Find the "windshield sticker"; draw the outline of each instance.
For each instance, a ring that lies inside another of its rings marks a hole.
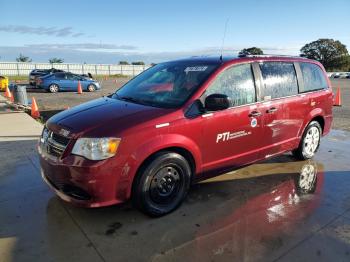
[[[223,142],[233,139],[238,138],[244,136],[250,135],[251,133],[251,131],[240,131],[236,132],[232,132],[234,133],[228,132],[226,132],[217,134],[216,143]]]
[[[207,66],[196,66],[192,67],[186,67],[184,71],[185,73],[186,71],[186,75],[188,72],[203,72],[209,67]]]

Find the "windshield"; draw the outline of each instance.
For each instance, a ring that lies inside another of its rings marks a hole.
[[[144,72],[127,83],[113,95],[113,98],[151,106],[169,108],[176,108],[184,104],[197,89],[210,75],[218,66],[218,64],[203,64],[191,62],[169,62],[156,65]]]

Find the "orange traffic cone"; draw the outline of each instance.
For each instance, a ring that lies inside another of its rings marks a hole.
[[[38,109],[38,107],[36,101],[34,97],[32,97],[31,111],[31,115],[34,119],[35,117],[35,119],[40,117],[40,113]]]
[[[77,92],[78,94],[82,94],[83,91],[82,90],[81,84],[79,80],[78,83],[78,88]]]
[[[334,100],[333,106],[341,106],[341,91],[339,87],[338,86],[337,91],[335,97],[335,102]]]
[[[8,87],[6,87],[5,96],[6,97],[12,102],[14,102],[14,97],[12,91],[11,93]]]
[[[5,94],[4,93],[5,97],[10,98],[11,97],[11,93],[8,87],[6,87]]]
[[[14,103],[14,96],[12,92],[10,92],[10,97],[9,98],[12,103]]]

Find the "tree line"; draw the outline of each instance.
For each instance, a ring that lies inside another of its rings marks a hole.
[[[300,56],[303,57],[316,60],[323,64],[323,65],[327,71],[350,71],[350,56],[347,49],[345,45],[340,42],[340,41],[332,39],[318,39],[318,40],[305,44],[300,50]],[[240,56],[249,55],[263,55],[264,53],[262,49],[258,47],[243,48],[239,53]],[[145,65],[144,61],[137,61],[129,63],[128,61],[119,61],[119,65]],[[18,62],[32,62],[32,59],[22,54],[15,60]],[[58,63],[62,63],[65,61],[60,58],[49,58],[49,63],[53,64]]]

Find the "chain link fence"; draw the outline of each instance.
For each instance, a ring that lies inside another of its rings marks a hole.
[[[149,65],[130,65],[108,64],[84,64],[62,63],[57,64],[45,63],[31,63],[9,62],[0,62],[0,75],[7,76],[16,76],[27,75],[34,69],[47,69],[54,68],[59,69],[78,74],[85,74],[90,73],[94,75],[104,75],[108,76],[115,75],[119,75],[134,76],[149,68]]]

